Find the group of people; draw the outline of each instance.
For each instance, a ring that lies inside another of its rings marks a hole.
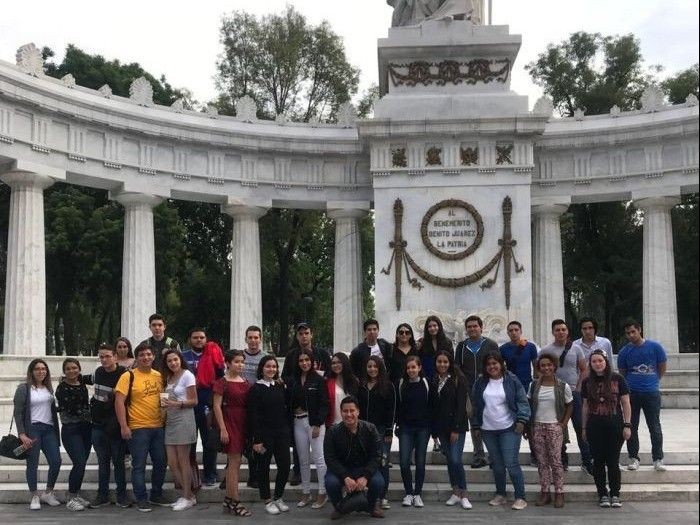
[[[155,313],[148,321],[152,336],[135,347],[125,338],[99,348],[100,366],[91,374],[82,374],[78,359],[66,358],[62,378],[54,393],[48,364],[35,358],[28,367],[26,382],[18,386],[14,400],[14,417],[27,457],[26,475],[33,509],[60,504],[53,491],[61,466],[60,441],[72,461],[66,506],[75,511],[108,505],[111,466],[116,484],[116,505],[128,508],[125,459],[130,453],[132,490],[138,511],[149,512],[157,504],[181,511],[195,506],[197,488],[217,486],[217,452],[227,455],[224,510],[242,518],[252,514],[240,501],[239,478],[243,455],[249,462],[249,486],[256,487],[269,515],[290,511],[284,500],[286,486],[298,477],[302,494],[295,506],[321,509],[330,498],[334,520],[353,510],[365,510],[379,519],[390,506],[388,495],[391,442],[397,436],[405,507],[423,508],[422,492],[429,440],[445,457],[452,493],[445,505],[470,509],[463,452],[468,431],[473,444],[472,468],[492,467],[496,493],[488,504],[499,507],[507,502],[506,472],[514,488],[513,510],[526,508],[524,477],[519,460],[521,439],[529,440],[531,463],[537,465],[541,488],[536,504],[563,507],[569,419],[574,423],[583,469],[594,477],[600,507],[621,507],[619,454],[627,440],[630,470],[639,469],[638,424],[642,409],[651,434],[654,469],[664,471],[659,382],[665,371],[666,354],[659,344],[644,338],[638,322],[630,321],[624,328],[629,343],[620,350],[615,373],[611,342],[597,335],[597,323],[588,317],[580,320],[581,339],[572,342],[565,320],[552,321],[553,342],[541,349],[523,337],[521,323],[512,320],[507,327],[509,341],[501,346],[482,334],[483,322],[477,315],[465,319],[466,338],[454,347],[437,316],[429,316],[418,339],[409,323],[398,325],[393,344],[379,337],[379,323],[371,318],[364,323],[364,340],[349,353],[332,353],[313,344],[313,328],[305,322],[295,326],[295,339],[281,370],[276,357],[262,351],[262,329],[252,325],[245,332],[246,349],[223,351],[200,327],[190,331],[186,351],[165,334],[165,319]],[[80,493],[88,456],[93,447],[98,459],[98,495],[88,502]],[[41,450],[50,466],[45,492],[37,491],[37,471]],[[166,467],[170,469],[180,497],[173,503],[162,494]],[[198,433],[203,447],[201,483],[195,456]],[[148,456],[152,464],[151,491],[147,491],[145,474]],[[311,492],[311,463],[319,478],[315,498]],[[273,492],[270,487],[270,467],[273,457],[277,467]],[[95,385],[90,399],[86,385]]]

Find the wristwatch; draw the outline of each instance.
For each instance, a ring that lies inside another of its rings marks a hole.
[[[623,428],[627,428],[631,429],[631,423],[625,423],[627,422],[623,423]]]

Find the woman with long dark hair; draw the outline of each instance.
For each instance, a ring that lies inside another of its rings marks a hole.
[[[418,355],[417,345],[412,327],[407,323],[402,323],[397,326],[396,331],[395,340],[390,358],[390,363],[388,367],[389,378],[396,389],[403,375],[407,358],[411,355]]]
[[[302,508],[310,504],[313,509],[321,509],[325,504],[327,499],[325,485],[326,464],[325,464],[323,447],[325,432],[325,423],[329,408],[329,400],[324,378],[313,369],[313,353],[309,350],[301,349],[297,357],[297,361],[287,387],[288,402],[293,422],[293,430],[296,448],[299,459],[300,473],[302,488],[302,496],[296,507]],[[315,463],[318,480],[318,494],[315,502],[311,502],[311,460]]]
[[[342,421],[342,417],[340,406],[342,399],[348,396],[356,397],[359,389],[359,380],[354,376],[349,358],[344,352],[337,352],[332,356],[330,366],[331,370],[326,385],[328,391],[329,403],[329,409],[325,424],[329,427]]]
[[[90,502],[79,495],[81,489],[87,462],[92,446],[91,440],[92,428],[88,393],[87,388],[81,380],[81,367],[79,361],[74,358],[66,358],[63,362],[62,367],[64,375],[56,389],[56,397],[61,424],[61,439],[73,465],[69,475],[69,486],[66,506],[69,510],[76,511],[84,510],[90,506]]]
[[[17,428],[18,436],[28,454],[26,460],[26,478],[29,490],[32,495],[30,510],[40,510],[42,502],[52,506],[61,505],[53,491],[61,467],[59,424],[49,367],[45,360],[38,358],[32,360],[28,365],[26,381],[17,387],[13,400],[14,409],[13,416]],[[37,490],[37,475],[40,451],[44,453],[49,467],[45,491],[40,496]]]
[[[118,337],[115,342],[115,346],[114,346],[117,356],[117,364],[127,369],[128,370],[134,367],[134,363],[135,359],[131,342],[127,337]]]
[[[384,488],[380,496],[379,505],[384,509],[389,509],[390,505],[386,496],[388,491],[389,481],[389,459],[392,440],[396,406],[396,399],[394,387],[389,378],[383,359],[377,356],[369,356],[358,394],[358,398],[360,413],[360,419],[373,423],[382,437],[382,460],[380,468],[384,481]]]
[[[238,488],[240,467],[242,455],[246,447],[247,425],[246,411],[249,392],[252,385],[243,377],[246,355],[243,350],[229,350],[224,353],[224,359],[226,366],[226,375],[215,382],[213,388],[213,409],[220,435],[223,450],[227,455],[226,484],[226,496],[224,502],[225,511],[237,516],[246,517],[251,515],[251,511],[241,504]]]
[[[628,386],[623,376],[613,372],[606,353],[601,350],[594,350],[589,358],[589,374],[582,382],[581,391],[583,401],[582,414],[583,438],[587,440],[591,449],[594,465],[594,476],[599,499],[599,506],[605,508],[619,508],[623,506],[620,499],[621,477],[619,465],[619,458],[622,444],[631,437],[631,406]]]
[[[422,362],[424,377],[432,378],[435,373],[435,358],[438,351],[444,351],[454,356],[454,351],[452,341],[446,336],[442,322],[436,315],[430,315],[426,320],[424,325],[423,336],[419,342],[419,352]]]
[[[506,503],[506,469],[513,485],[515,500],[512,506],[512,510],[521,510],[527,507],[525,499],[525,487],[523,474],[518,458],[521,441],[525,426],[530,419],[531,411],[524,388],[518,377],[508,371],[500,354],[493,354],[486,357],[481,375],[474,384],[472,397],[474,412],[471,425],[481,433],[492,462],[492,468],[496,489],[496,496],[488,503],[492,506],[499,506]]]
[[[291,436],[289,424],[289,415],[286,399],[285,386],[279,378],[279,368],[276,358],[267,354],[259,363],[257,373],[258,379],[249,392],[247,407],[248,411],[248,420],[253,450],[259,457],[257,476],[260,497],[265,501],[265,509],[269,514],[276,515],[282,512],[286,512],[290,509],[283,500],[285,488],[289,477]],[[277,466],[274,497],[271,496],[269,475],[271,459],[273,455]]]
[[[446,458],[449,478],[453,493],[445,504],[449,506],[453,506],[459,503],[463,509],[467,510],[473,508],[467,496],[466,477],[462,457],[466,433],[469,428],[467,413],[467,404],[469,400],[466,379],[459,368],[455,364],[454,359],[451,354],[439,349],[435,359],[436,373],[431,383],[432,434],[439,442],[441,451]]]
[[[429,384],[422,371],[421,359],[417,356],[409,356],[406,361],[405,372],[398,389],[398,400],[396,414],[401,473],[405,494],[401,505],[421,508],[425,505],[422,500],[422,489],[425,476],[425,467],[427,448],[430,432],[431,417],[430,412],[430,391]],[[415,484],[411,472],[411,458],[415,453]]]

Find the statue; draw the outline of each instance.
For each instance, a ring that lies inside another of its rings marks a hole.
[[[387,0],[387,3],[395,9],[392,18],[392,27],[417,25],[426,20],[469,20],[475,24],[482,24],[484,13],[483,0]]]

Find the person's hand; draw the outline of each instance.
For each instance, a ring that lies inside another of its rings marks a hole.
[[[23,433],[18,435],[19,438],[22,443],[23,448],[26,450],[30,449],[34,444],[36,441],[25,434]]]
[[[127,426],[123,426],[125,427],[121,427],[121,435],[122,439],[127,441],[131,439],[132,438],[132,434],[131,429]]]
[[[355,490],[358,491],[363,491],[366,487],[368,482],[366,478],[365,477],[361,477],[356,480]]]
[[[476,440],[480,440],[481,438],[481,434],[482,434],[480,429],[473,429],[472,431],[474,439]]]
[[[354,479],[350,477],[345,477],[344,482],[345,488],[348,493],[351,493],[356,491],[357,483]]]
[[[169,399],[161,399],[161,407],[164,408],[180,408],[180,403],[182,402]]]
[[[623,428],[623,438],[626,442],[627,441],[631,438],[631,429],[627,427]]]
[[[457,442],[459,435],[459,434],[455,432],[451,432],[450,437],[450,442],[451,444],[455,444]],[[442,447],[442,442],[441,445]]]
[[[515,433],[520,434],[518,435],[523,435],[525,428],[525,427],[524,423],[520,422],[517,422],[514,429]]]
[[[256,443],[258,444],[253,444],[252,448],[255,452],[259,454],[263,454],[263,451],[264,447],[263,443]]]
[[[221,443],[225,445],[229,443],[229,435],[226,429],[221,429],[220,432],[220,437]]]
[[[320,427],[318,426],[313,426],[312,429],[312,438],[318,438],[320,434]]]

